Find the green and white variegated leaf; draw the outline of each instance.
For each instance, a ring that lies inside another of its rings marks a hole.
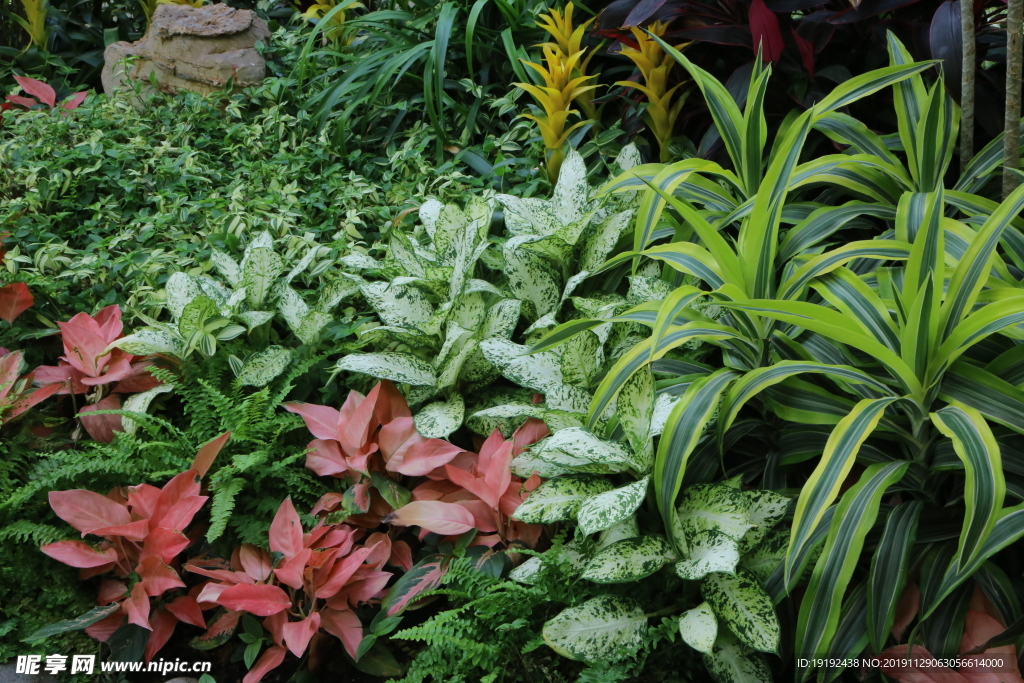
[[[561,367],[562,378],[567,384],[574,385],[587,389],[592,383],[598,371],[601,360],[601,343],[598,337],[591,331],[585,331],[567,340],[562,344]]]
[[[147,355],[164,353],[180,357],[183,347],[179,338],[165,331],[149,328],[143,328],[114,342],[111,346],[120,348],[126,352],[135,355]]]
[[[573,474],[576,470],[551,463],[539,458],[528,450],[511,460],[510,469],[513,475],[526,479],[536,473],[543,479],[553,479],[564,475]]]
[[[130,395],[121,406],[121,410],[130,413],[146,413],[153,399],[159,394],[169,392],[173,390],[173,386],[166,384],[161,384],[146,391]],[[122,417],[122,424],[125,432],[129,434],[135,434],[139,425],[126,415]]]
[[[178,334],[185,338],[204,329],[206,324],[209,319],[220,315],[220,309],[214,301],[205,295],[199,295],[190,301],[184,308],[178,322]]]
[[[580,532],[587,535],[604,530],[619,522],[632,516],[645,499],[650,477],[648,476],[636,482],[593,497],[584,502],[577,514],[577,518]]]
[[[673,537],[679,548],[685,551],[688,547],[690,540],[697,532],[709,529],[719,530],[734,540],[738,542],[753,525],[749,518],[749,501],[743,492],[731,487],[717,484],[699,484],[690,487],[683,492],[672,526]]]
[[[262,309],[267,297],[277,278],[285,269],[285,264],[279,255],[275,253],[271,247],[260,247],[254,248],[250,245],[242,265],[242,285],[246,292],[246,300],[253,309]]]
[[[567,521],[575,519],[580,506],[589,498],[613,489],[613,485],[605,479],[589,477],[561,477],[546,482],[530,493],[529,497],[516,510],[512,517],[524,522],[531,523],[549,524],[560,521]]]
[[[407,284],[390,284],[386,282],[373,282],[362,285],[360,288],[364,296],[385,324],[399,327],[414,328],[430,320],[434,310],[424,293],[415,287]]]
[[[276,289],[278,309],[288,325],[293,331],[297,330],[301,325],[303,320],[309,312],[309,307],[297,292],[290,287],[285,286]]]
[[[629,143],[622,148],[614,160],[620,170],[624,172],[642,164],[642,157],[638,148],[634,143]]]
[[[636,538],[621,540],[598,551],[583,570],[582,578],[598,583],[621,583],[635,581],[648,577],[659,570],[674,558],[674,554],[663,537],[650,535]]]
[[[435,198],[430,198],[420,206],[418,213],[419,217],[427,232],[432,241],[436,232],[438,222],[441,212],[445,205]]]
[[[632,453],[622,443],[601,439],[584,428],[576,427],[561,430],[530,448],[542,459],[557,465],[583,471],[601,472],[620,471],[630,468],[637,469],[637,464]]]
[[[752,490],[743,492],[749,503],[749,520],[754,526],[745,533],[739,544],[740,553],[744,553],[758,545],[785,515],[792,500],[787,497],[769,490]]]
[[[288,366],[292,358],[292,350],[279,346],[270,346],[265,349],[249,356],[244,360],[240,370],[237,375],[237,380],[244,386],[263,387],[283,372]]]
[[[579,606],[568,608],[546,623],[541,631],[546,644],[561,655],[579,661],[614,661],[640,646],[647,627],[647,619],[640,605],[632,598],[610,595],[605,595],[591,599]]]
[[[563,227],[580,222],[593,206],[589,198],[591,192],[587,179],[587,172],[586,165],[581,155],[574,150],[570,150],[566,156],[560,169],[558,179],[554,188],[551,203],[554,214]]]
[[[317,255],[320,249],[319,245],[314,243],[288,273],[284,276],[282,280],[285,285],[289,284],[292,280],[308,268]]]
[[[739,567],[751,573],[763,586],[785,558],[789,541],[789,530],[780,528],[772,531],[754,548],[742,556]]]
[[[664,430],[668,417],[672,410],[675,404],[681,397],[663,393],[657,395],[651,416],[650,435],[652,437],[661,435]]]
[[[504,299],[494,304],[487,312],[486,320],[480,330],[480,337],[484,339],[494,337],[509,339],[513,333],[520,317],[521,303],[518,299]]]
[[[216,269],[228,282],[233,287],[238,287],[241,283],[242,276],[240,267],[231,257],[213,248],[211,255],[211,259]]]
[[[752,649],[764,652],[775,652],[779,646],[780,627],[771,599],[752,576],[741,570],[734,575],[722,573],[713,573],[706,576],[701,585],[702,594],[717,616],[741,641]]]
[[[505,339],[490,338],[481,342],[481,349],[486,359],[496,367],[506,377],[521,386],[544,394],[550,390],[561,385],[561,371],[559,355],[554,350],[528,355],[528,348]]]
[[[699,652],[708,653],[712,652],[718,633],[718,622],[708,603],[704,602],[682,614],[679,619],[679,629],[682,640]]]
[[[674,565],[676,572],[681,578],[689,580],[700,580],[710,573],[721,572],[734,575],[740,556],[737,542],[718,529],[706,529],[697,532],[689,537],[689,545],[687,555]]]
[[[302,320],[298,328],[294,331],[296,335],[303,343],[308,344],[315,342],[318,338],[324,327],[334,319],[332,314],[317,310],[312,310]]]
[[[651,301],[661,301],[668,297],[673,291],[672,285],[659,277],[647,277],[638,275],[630,278],[630,286],[627,299],[630,303],[636,305]]]
[[[360,252],[353,252],[339,259],[339,261],[347,267],[354,270],[375,269],[380,268],[381,264],[377,261],[368,255]]]
[[[181,316],[186,305],[203,293],[198,283],[188,274],[181,272],[175,272],[170,275],[165,285],[166,305],[174,320],[178,320]]]
[[[512,569],[507,577],[511,580],[530,585],[536,583],[540,571],[543,565],[543,561],[541,557],[534,556],[529,558],[520,565]]]
[[[198,276],[193,279],[203,293],[214,301],[220,308],[225,317],[230,313],[234,305],[229,306],[229,302],[233,292],[218,281],[206,276]]]
[[[255,328],[268,322],[273,319],[274,315],[273,311],[248,311],[237,314],[236,317],[242,321],[250,332]]]
[[[631,515],[601,532],[598,537],[597,545],[598,549],[606,547],[621,540],[638,537],[640,535],[639,524],[635,515]]]
[[[544,393],[546,405],[551,409],[573,413],[585,414],[588,406],[591,401],[591,396],[585,389],[567,384],[559,384],[548,388]]]
[[[653,376],[648,366],[644,366],[624,383],[616,402],[616,413],[634,453],[645,453],[650,439],[651,419],[655,402],[655,389]],[[648,471],[653,463],[647,463],[642,471]]]
[[[525,248],[525,244],[536,241],[535,237],[529,235],[510,238],[504,246],[505,272],[509,287],[516,298],[532,304],[534,316],[539,318],[553,311],[560,301],[560,288],[558,274],[549,261],[532,250]]]
[[[372,353],[370,354],[351,354],[338,361],[335,369],[363,373],[381,379],[385,379],[414,386],[425,386],[432,387],[437,383],[433,368],[423,360],[413,355],[400,353]]]
[[[772,683],[773,678],[769,667],[763,656],[747,647],[732,634],[723,629],[710,653],[703,656],[704,665],[716,683]]]
[[[446,438],[462,425],[465,409],[464,402],[461,395],[455,392],[448,401],[440,401],[429,404],[423,408],[413,417],[417,431],[424,437],[442,439]]]
[[[320,295],[316,304],[316,309],[325,312],[329,312],[345,299],[360,291],[360,282],[343,278],[331,282],[321,289]]]
[[[605,262],[617,244],[624,231],[632,224],[635,212],[631,209],[615,213],[605,218],[587,240],[578,266],[581,271],[588,271],[592,272]]]
[[[259,248],[273,248],[273,237],[269,230],[265,230],[255,236],[243,252],[243,259],[241,265],[243,272],[246,264],[253,250]]]
[[[495,197],[504,209],[505,225],[511,235],[552,235],[561,227],[561,223],[554,214],[548,200],[537,198],[521,198],[510,195],[500,194]]]

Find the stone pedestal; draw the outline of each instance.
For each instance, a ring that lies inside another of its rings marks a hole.
[[[147,33],[137,43],[117,42],[108,46],[104,53],[105,62],[101,77],[104,90],[107,94],[132,91],[135,85],[140,86],[141,94],[152,91],[151,75],[155,76],[156,86],[160,91],[173,93],[183,89],[203,94],[222,91],[231,78],[236,89],[258,84],[265,78],[265,61],[254,47],[256,41],[268,42],[270,34],[267,24],[250,10],[235,9],[223,4],[195,8],[186,5],[160,4],[155,11]]]

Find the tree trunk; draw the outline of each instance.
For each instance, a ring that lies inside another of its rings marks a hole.
[[[974,145],[976,48],[974,12],[974,0],[960,0],[962,39],[961,123],[960,132],[960,158],[961,172],[962,174],[973,157]]]
[[[1011,169],[1018,169],[1020,164],[1019,144],[1020,136],[1022,60],[1022,23],[1024,23],[1024,0],[1009,0],[1006,25],[1007,35],[1007,58],[1004,150],[1003,197],[1007,196],[1018,186],[1018,181]]]

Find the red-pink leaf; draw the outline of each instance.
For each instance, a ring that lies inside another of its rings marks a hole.
[[[514,432],[512,439],[514,444],[513,451],[513,456],[518,456],[524,451],[526,447],[541,440],[551,433],[544,422],[536,418],[531,417]]]
[[[323,629],[340,640],[344,646],[347,653],[355,660],[358,647],[363,638],[363,627],[358,617],[350,610],[341,610],[330,608],[326,608],[321,611],[321,625]]]
[[[37,100],[30,98],[14,95],[10,95],[6,97],[7,101],[29,109],[39,104]]]
[[[125,618],[125,613],[122,609],[89,626],[84,629],[85,633],[99,642],[107,642],[112,635],[123,626]]]
[[[812,43],[801,36],[795,29],[791,28],[791,32],[800,54],[802,65],[813,80],[815,73],[815,62],[814,47]]]
[[[72,567],[81,568],[87,568],[98,567],[111,562],[116,562],[118,558],[116,549],[110,548],[100,551],[81,541],[67,540],[41,546],[40,550],[52,558]]]
[[[95,319],[85,313],[79,313],[66,322],[58,322],[63,342],[66,360],[74,367],[89,377],[98,377],[109,358],[109,354],[104,352],[109,342],[102,334],[102,329]]]
[[[393,458],[397,458],[400,463],[404,458],[405,454],[412,445],[426,440],[417,431],[412,417],[399,417],[383,425],[377,437],[378,446],[386,462],[390,462]]]
[[[339,419],[341,414],[338,410],[327,406],[298,402],[281,404],[285,409],[302,417],[311,433],[318,439],[336,440],[340,437]]]
[[[364,547],[357,550],[347,557],[335,564],[321,584],[316,587],[316,597],[323,599],[329,598],[336,594],[348,581],[363,563],[373,549]]]
[[[198,603],[196,599],[189,595],[181,595],[165,605],[167,609],[181,621],[202,628],[206,628],[206,622]]]
[[[387,564],[399,567],[407,572],[413,566],[411,548],[405,541],[395,541],[392,546],[391,554],[388,560]]]
[[[314,506],[310,513],[311,516],[316,516],[321,511],[332,512],[342,503],[344,496],[340,493],[332,492],[323,495]]]
[[[460,453],[464,450],[446,441],[439,439],[428,439],[421,442],[415,443],[405,451],[403,456],[391,458],[387,465],[388,470],[410,476],[424,476],[433,470],[450,462]]]
[[[8,411],[4,417],[2,422],[9,422],[35,405],[41,402],[47,398],[59,392],[62,388],[62,384],[53,384],[36,389],[21,396],[13,400]]]
[[[267,673],[276,668],[283,662],[287,650],[281,646],[276,645],[267,649],[256,662],[251,670],[243,678],[242,683],[258,683]]]
[[[497,532],[495,508],[482,500],[465,500],[454,503],[468,510],[473,515],[473,526],[479,531],[484,533]]]
[[[186,564],[183,568],[187,571],[231,584],[243,584],[250,585],[254,584],[253,579],[244,572],[238,572],[221,569],[211,569],[191,564]]]
[[[295,557],[303,548],[301,521],[289,497],[284,500],[280,506],[270,527],[269,534],[269,545],[272,552],[280,552],[288,559]]]
[[[84,406],[79,412],[78,416],[91,438],[100,443],[110,443],[113,438],[113,432],[124,432],[121,416],[116,414],[89,415],[95,411],[102,411],[117,410],[121,407],[119,395],[115,394],[110,394],[95,404]]]
[[[127,595],[127,585],[122,581],[104,579],[101,583],[99,592],[97,598],[97,604],[103,606],[116,602],[123,598]]]
[[[270,575],[272,567],[271,559],[264,550],[253,545],[246,543],[241,546],[239,553],[239,560],[243,570],[249,576],[256,581],[265,581]]]
[[[160,527],[171,529],[178,531],[183,531],[191,522],[196,513],[199,511],[208,499],[206,496],[189,496],[180,500],[167,511],[160,520]]]
[[[140,553],[140,561],[152,556],[156,556],[166,563],[171,563],[177,555],[183,551],[190,543],[189,539],[180,532],[172,529],[162,528],[155,528],[144,539],[143,547]]]
[[[231,435],[230,430],[203,445],[199,450],[192,464],[191,468],[199,473],[200,478],[205,476],[216,457],[227,442]]]
[[[473,515],[462,506],[452,503],[447,503],[436,501],[414,501],[406,505],[384,518],[385,523],[397,524],[401,526],[418,526],[427,531],[433,532],[444,536],[461,534],[475,527]]]
[[[76,109],[84,102],[88,94],[86,91],[76,93],[62,103],[61,106],[64,110],[69,111]]]
[[[154,486],[147,484],[139,484],[139,485],[128,487],[128,498],[127,505],[131,508],[133,513],[144,518],[151,518],[160,494],[160,489]]]
[[[349,470],[349,464],[341,450],[340,443],[334,440],[315,439],[308,444],[305,466],[320,476],[341,476]]]
[[[111,537],[118,536],[134,542],[144,540],[149,532],[149,520],[143,519],[128,524],[106,527],[92,531],[93,535]]]
[[[96,529],[130,523],[131,519],[127,509],[123,506],[96,492],[80,489],[64,491],[51,491],[48,496],[51,507],[58,516],[84,535]]]
[[[170,612],[160,607],[150,618],[150,623],[152,627],[152,632],[148,638],[144,653],[144,661],[148,663],[152,660],[153,656],[161,650],[171,637],[178,622],[178,618]]]
[[[282,627],[283,639],[290,652],[300,658],[307,648],[310,640],[320,627],[321,618],[319,613],[314,612],[301,621],[285,623]]]
[[[26,284],[22,282],[16,282],[0,287],[0,318],[12,324],[22,313],[34,304],[34,299]]]
[[[374,419],[382,425],[386,425],[396,419],[403,418],[410,418],[412,415],[405,398],[390,380],[382,380],[376,387],[378,392],[374,406]]]
[[[433,555],[424,559],[401,577],[390,589],[380,605],[388,618],[404,611],[422,594],[435,588],[439,585],[447,569],[445,558],[439,555]]]
[[[235,584],[224,590],[219,597],[218,603],[230,610],[248,612],[257,616],[265,617],[287,609],[291,606],[291,601],[288,596],[280,587],[271,585],[253,585]]]
[[[296,555],[289,559],[282,561],[274,570],[275,575],[280,582],[293,588],[298,589],[302,587],[303,583],[303,573],[312,553],[311,549],[305,548]]]
[[[142,580],[139,585],[143,585],[147,594],[151,597],[158,597],[168,590],[186,587],[173,568],[163,562],[160,557],[154,555],[140,562],[136,570]]]
[[[162,487],[155,503],[151,519],[152,527],[161,527],[174,528],[165,523],[164,517],[181,501],[186,498],[197,497],[200,491],[200,476],[196,470],[188,470],[175,476]],[[180,518],[180,510],[174,516]]]
[[[755,55],[760,44],[762,60],[770,62],[775,62],[780,58],[784,47],[784,42],[777,17],[767,7],[764,0],[752,0],[749,12],[749,21]]]
[[[918,585],[914,582],[908,582],[898,600],[894,623],[891,629],[892,634],[899,642],[902,638],[903,632],[910,623],[917,615],[920,604],[920,591]]]
[[[50,86],[38,80],[29,77],[13,76],[24,91],[35,97],[52,108],[55,106],[56,96],[54,89]]]
[[[149,620],[150,606],[150,600],[144,585],[140,582],[134,586],[129,597],[122,603],[125,611],[128,617],[128,622],[135,624],[148,630],[152,630]]]

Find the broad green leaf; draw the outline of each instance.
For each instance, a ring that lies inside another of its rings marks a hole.
[[[676,517],[676,498],[681,487],[688,458],[695,448],[702,434],[708,427],[717,412],[720,397],[734,379],[738,377],[738,373],[724,369],[694,381],[673,407],[660,440],[655,462],[654,479],[657,503],[666,527],[671,529]]]
[[[430,320],[433,313],[433,307],[429,302],[425,294],[412,285],[381,282],[373,282],[362,285],[360,289],[367,301],[374,309],[385,324],[402,327],[413,328]]]
[[[845,493],[838,506],[821,556],[816,565],[800,608],[796,639],[800,652],[812,657],[827,654],[839,622],[841,603],[859,560],[866,536],[876,520],[881,499],[887,488],[900,480],[910,464],[906,462],[895,462],[888,464],[876,464],[867,468],[858,483]]]
[[[339,360],[335,367],[338,372],[344,370],[363,373],[381,379],[385,379],[414,386],[433,386],[436,382],[434,371],[429,364],[417,357],[410,354],[396,353],[374,353],[372,354],[350,354]]]
[[[276,254],[270,246],[253,248],[251,244],[242,263],[242,286],[246,292],[246,298],[250,306],[256,310],[262,310],[266,299],[276,279],[285,270],[285,265],[281,257]]]
[[[232,287],[237,287],[241,285],[242,279],[242,274],[238,264],[229,256],[215,249],[211,249],[211,260],[216,269],[220,272]]]
[[[185,306],[178,322],[178,332],[181,337],[186,338],[198,332],[203,331],[210,318],[220,317],[220,311],[215,302],[205,295],[201,295],[196,297]]]
[[[780,627],[771,599],[753,578],[741,570],[736,575],[713,573],[706,576],[701,585],[702,594],[717,616],[743,643],[755,650],[775,653],[779,645]]]
[[[645,367],[638,371],[623,385],[616,402],[616,413],[634,453],[640,454],[645,453],[650,439],[650,426],[655,400],[655,389],[653,376],[649,368]]]
[[[531,451],[527,450],[512,460],[510,464],[510,469],[513,475],[526,479],[535,473],[543,479],[552,479],[577,472],[573,468],[562,466],[543,460]]]
[[[889,513],[881,539],[873,557],[867,582],[866,617],[868,635],[875,652],[883,651],[886,640],[894,622],[898,601],[906,584],[911,554],[916,538],[918,522],[924,501],[909,501],[899,505]]]
[[[115,341],[112,345],[134,355],[146,355],[164,353],[180,357],[183,352],[181,341],[173,335],[163,331],[151,328],[144,328]]]
[[[290,287],[286,287],[276,288],[278,309],[286,322],[291,329],[295,331],[302,325],[302,321],[309,314],[309,307],[297,292]]]
[[[521,386],[542,393],[547,393],[554,389],[565,386],[562,381],[560,358],[556,352],[551,351],[529,354],[528,348],[504,339],[491,338],[482,341],[480,347],[486,359],[498,368],[504,376]]]
[[[525,246],[530,243],[536,241],[536,237],[525,235],[511,238],[504,246],[505,272],[509,287],[516,298],[532,304],[534,317],[539,318],[554,310],[560,299],[560,288],[558,274],[547,259]]]
[[[726,630],[722,629],[710,653],[702,656],[704,664],[715,683],[772,683],[773,677],[770,669],[762,654],[754,652]]]
[[[614,661],[640,646],[647,627],[647,618],[639,604],[631,598],[609,595],[604,595],[592,599],[578,606],[568,608],[544,624],[542,633],[545,643],[562,656],[579,661]]]
[[[828,508],[832,504],[854,463],[861,444],[874,429],[882,417],[885,409],[897,399],[886,398],[882,399],[864,399],[857,404],[851,413],[840,421],[831,433],[819,463],[804,485],[798,498],[793,521],[790,548],[786,561],[786,576],[787,584],[794,573],[796,559],[807,544]]]
[[[272,320],[274,316],[274,312],[270,311],[248,311],[239,313],[235,316],[242,321],[250,332],[255,328]]]
[[[737,541],[719,529],[705,529],[691,534],[687,537],[687,550],[684,557],[675,564],[675,571],[681,578],[689,580],[700,580],[710,573],[715,572],[734,574],[740,557]]]
[[[636,482],[598,495],[588,499],[580,506],[577,515],[580,533],[587,535],[604,530],[625,519],[631,517],[645,499],[650,479],[648,476]]]
[[[55,623],[41,628],[23,640],[23,642],[32,642],[65,632],[84,629],[117,612],[123,608],[119,603],[105,606],[96,607],[76,618]]]
[[[198,283],[190,276],[182,272],[175,272],[170,275],[165,285],[166,305],[173,319],[179,320],[187,304],[203,293]]]
[[[607,546],[596,553],[584,569],[582,578],[598,583],[622,583],[640,580],[653,574],[673,559],[674,555],[665,539],[660,536],[645,535],[638,538],[625,539]]]
[[[546,482],[530,493],[529,497],[515,511],[513,518],[529,523],[549,524],[560,521],[574,520],[580,507],[587,499],[613,489],[613,485],[605,479],[588,477],[561,477]]]
[[[465,410],[462,395],[455,392],[448,400],[431,403],[422,408],[414,417],[416,429],[423,437],[445,439],[462,425]]]
[[[599,368],[599,355],[601,348],[601,340],[592,331],[585,331],[570,338],[562,344],[561,369],[562,378],[565,383],[577,386],[583,389],[588,389],[597,373]]]
[[[789,538],[789,530],[780,528],[770,532],[764,540],[754,548],[742,556],[739,566],[754,576],[762,585],[767,584],[768,580],[776,570],[780,568],[788,550]]]
[[[601,439],[585,429],[573,427],[561,430],[530,448],[537,458],[558,466],[584,471],[590,466],[598,466],[590,470],[594,472],[621,471],[627,468],[637,469],[635,458],[628,448],[618,442]]]
[[[270,346],[265,349],[250,355],[244,359],[241,369],[237,374],[237,379],[241,385],[248,386],[263,387],[283,372],[288,366],[292,359],[292,351],[280,346]]]
[[[298,328],[294,330],[296,336],[305,344],[311,344],[317,341],[323,328],[335,318],[329,313],[317,310],[313,310],[303,317]]]
[[[1005,494],[1005,483],[999,447],[989,425],[977,410],[964,406],[948,406],[930,415],[933,424],[943,435],[952,440],[956,454],[964,464],[966,475],[964,487],[964,501],[966,512],[956,559],[958,571],[963,571],[976,557],[985,543],[1001,513]]]
[[[708,653],[712,652],[718,633],[718,625],[716,617],[708,604],[704,602],[682,614],[679,619],[679,629],[682,640],[699,652]]]

